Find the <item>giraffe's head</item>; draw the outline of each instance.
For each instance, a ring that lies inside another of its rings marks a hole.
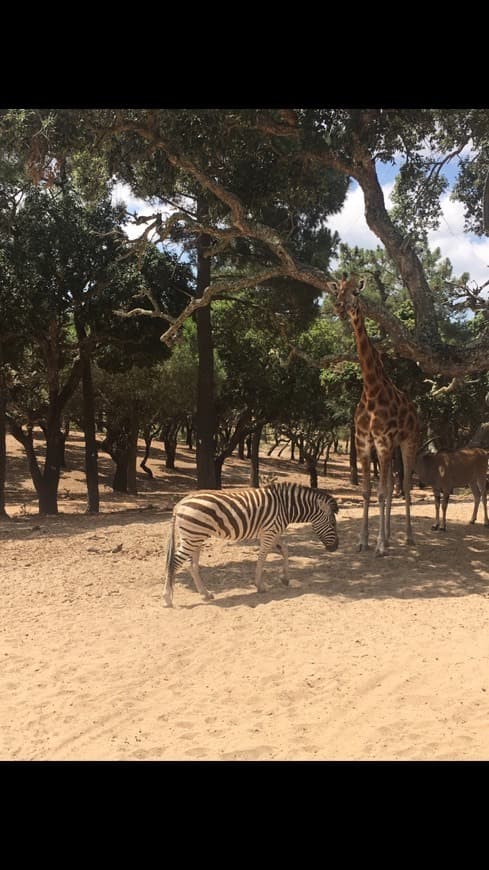
[[[334,296],[334,309],[341,319],[345,319],[349,311],[355,310],[358,306],[358,296],[365,285],[365,279],[358,279],[353,273],[349,278],[347,273],[343,273],[342,279],[338,282],[328,282],[328,285]]]

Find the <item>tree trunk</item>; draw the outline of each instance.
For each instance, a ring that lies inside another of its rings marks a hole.
[[[305,458],[306,465],[310,478],[310,488],[317,488],[318,484],[318,476],[317,472],[316,461],[314,457],[306,453]]]
[[[152,480],[154,476],[151,469],[147,467],[147,462],[149,458],[150,450],[153,438],[147,429],[143,434],[145,445],[145,449],[144,456],[141,462],[140,461],[140,466],[147,475],[148,475]]]
[[[60,473],[61,449],[61,432],[59,415],[54,411],[50,416],[46,430],[46,452],[44,468],[38,492],[39,502],[39,514],[44,515],[58,515],[58,506],[57,502]]]
[[[5,494],[6,472],[6,418],[7,394],[5,374],[0,359],[0,517],[8,517],[5,507]]]
[[[60,430],[60,469],[66,470],[67,468],[65,454],[65,450],[66,440],[69,433],[69,426],[68,426]]]
[[[137,472],[137,455],[138,443],[139,421],[133,417],[130,422],[128,445],[127,470],[127,488],[129,493],[133,495],[137,495],[137,480],[136,476]]]
[[[214,357],[210,305],[196,311],[198,358],[197,412],[196,417],[196,456],[198,489],[214,489],[218,488],[214,458],[215,450],[215,437],[217,426],[214,391]],[[201,234],[197,241],[197,297],[201,296],[211,280],[211,260],[204,254],[210,249],[211,241],[209,235]],[[208,208],[200,202],[197,207],[198,219],[205,220]]]
[[[246,459],[245,458],[245,438],[244,436],[239,440],[238,445],[238,458],[242,460]]]
[[[59,420],[52,421],[50,426],[45,429],[46,437],[46,456],[44,473],[41,473],[33,444],[33,433],[31,427],[26,434],[16,422],[9,419],[9,426],[12,434],[23,446],[27,457],[30,473],[38,498],[38,510],[41,515],[58,513],[57,500],[57,493],[59,478]],[[52,429],[57,437],[52,437]]]
[[[171,434],[170,434],[165,437],[164,442],[164,447],[166,456],[165,463],[165,467],[170,470],[175,470],[175,465],[177,438]]]
[[[189,450],[193,450],[193,428],[191,424],[187,423],[186,428],[186,446],[187,446]]]
[[[350,476],[350,482],[354,485],[358,485],[358,480],[357,457],[355,435],[355,425],[353,419],[350,426],[350,452],[349,456]]]
[[[85,447],[85,473],[87,488],[87,507],[86,512],[90,514],[98,514],[100,501],[99,496],[98,455],[98,447],[96,437],[96,431],[93,382],[90,357],[86,357],[83,361],[82,376],[83,420]]]
[[[114,492],[128,493],[128,467],[127,456],[122,454],[118,454],[118,458],[114,460],[116,465],[116,469],[114,475],[112,487]]]
[[[251,462],[250,473],[250,486],[257,488],[259,487],[259,450],[262,427],[259,427],[252,432],[251,439],[251,454],[250,458]]]
[[[222,486],[222,470],[226,456],[222,454],[215,458],[214,462],[215,466],[215,470],[216,488],[220,489]]]
[[[433,295],[414,245],[396,227],[386,209],[383,191],[376,174],[375,162],[371,157],[366,146],[360,143],[354,164],[354,176],[362,189],[365,203],[365,216],[368,226],[383,243],[389,256],[396,265],[404,284],[408,287],[415,313],[417,338],[439,352],[441,347]],[[369,123],[366,117],[366,126]]]
[[[99,514],[99,508],[98,447],[96,437],[95,407],[91,360],[86,341],[87,335],[85,326],[77,312],[75,316],[75,326],[79,345],[81,362],[82,404],[85,451],[85,473],[87,489],[87,507],[86,512],[90,514]]]
[[[289,439],[288,441],[285,442],[284,446],[280,449],[278,453],[278,457],[281,457],[282,454],[290,443],[291,443]],[[293,461],[294,457],[294,445],[292,442],[291,451],[291,458]]]
[[[128,493],[128,471],[130,452],[130,422],[126,420],[124,424],[120,428],[116,428],[108,424],[106,437],[101,445],[101,449],[108,453],[111,457],[116,467],[113,480],[112,487],[115,492]]]
[[[295,459],[295,451],[296,445],[294,441],[292,441],[291,446],[291,461],[294,461]],[[281,451],[279,454],[280,457],[281,453]]]
[[[324,461],[323,471],[325,476],[327,475],[327,467],[329,459],[331,448],[332,447],[332,442],[328,442],[326,446],[326,451]],[[337,452],[337,448],[338,442],[336,441],[337,442],[333,442],[333,444],[336,444],[336,448],[334,452],[338,453]]]

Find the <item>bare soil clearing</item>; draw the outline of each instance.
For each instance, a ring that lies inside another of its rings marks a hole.
[[[162,584],[168,524],[174,502],[195,486],[194,454],[183,447],[178,450],[176,472],[165,471],[162,452],[154,449],[149,464],[155,475],[153,482],[138,474],[139,496],[115,496],[110,489],[112,462],[102,454],[101,515],[86,516],[82,437],[75,433],[67,444],[68,469],[61,478],[60,516],[40,519],[25,460],[17,444],[8,438],[7,508],[13,520],[0,522],[1,669],[0,758],[7,760],[415,760],[489,759],[489,532],[480,521],[471,527],[472,496],[460,490],[449,502],[447,533],[431,531],[434,514],[431,492],[414,489],[413,519],[416,547],[404,546],[404,503],[394,500],[392,546],[384,559],[356,551],[361,512],[361,489],[350,485],[346,457],[333,455],[326,477],[319,480],[340,501],[338,551],[328,555],[309,526],[291,526],[288,532],[291,574],[303,587],[287,590],[280,584],[280,557],[268,558],[264,575],[274,588],[259,596],[252,583],[257,544],[228,544],[216,541],[205,549],[201,562],[204,581],[216,598],[203,603],[185,569],[178,574],[172,611],[162,607]],[[309,482],[295,462],[263,457],[262,470],[284,481]],[[248,464],[234,458],[224,466],[224,485],[247,485]],[[371,505],[371,544],[377,532],[377,503]]]

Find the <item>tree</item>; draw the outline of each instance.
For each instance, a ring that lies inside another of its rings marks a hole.
[[[32,477],[39,499],[39,512],[48,514],[57,513],[57,494],[62,456],[61,418],[65,407],[79,383],[88,356],[91,340],[84,330],[84,310],[93,296],[100,291],[116,255],[118,240],[112,233],[118,217],[107,201],[87,209],[73,191],[55,189],[45,190],[32,188],[24,193],[21,205],[12,220],[10,237],[4,239],[3,253],[6,260],[17,303],[16,313],[19,324],[18,341],[22,354],[12,406],[8,419],[12,434],[22,443],[27,454]],[[46,449],[44,465],[41,470],[34,446],[32,427],[38,423],[45,433]],[[33,396],[30,371],[38,372],[41,391]]]
[[[185,316],[196,311],[200,360],[197,418],[197,447],[200,485],[215,485],[212,459],[214,434],[213,360],[210,312],[202,310],[219,289],[231,292],[287,274],[291,260],[280,240],[280,232],[286,232],[293,252],[318,257],[325,265],[324,252],[333,248],[334,239],[323,223],[328,214],[341,206],[348,183],[334,171],[317,171],[314,166],[297,163],[292,178],[284,169],[288,156],[266,143],[255,124],[255,112],[238,113],[142,110],[102,111],[80,114],[72,111],[56,112],[36,112],[6,113],[3,120],[7,135],[17,146],[23,141],[29,166],[37,177],[53,171],[49,156],[73,161],[95,140],[108,171],[129,183],[136,194],[168,203],[172,211],[164,222],[160,216],[138,217],[138,223],[146,222],[145,239],[152,230],[162,242],[177,242],[185,246],[188,254],[193,251],[196,270],[196,298],[188,304]],[[172,336],[178,332],[182,321],[152,307],[147,313],[169,321]],[[258,230],[250,234],[240,196],[246,201],[246,208]],[[219,266],[233,264],[233,282],[222,276]],[[246,226],[240,228],[229,224],[228,207]],[[257,218],[269,222],[271,231],[255,222]],[[211,282],[211,258],[217,280]],[[281,245],[278,263],[276,245]]]
[[[186,318],[224,292],[234,294],[251,285],[265,288],[272,278],[287,276],[328,294],[327,265],[316,263],[307,245],[298,248],[295,242],[306,237],[310,225],[316,238],[323,216],[339,208],[351,178],[362,188],[367,223],[383,245],[409,298],[413,316],[409,324],[376,299],[366,303],[367,315],[380,325],[396,353],[420,365],[425,374],[459,378],[489,369],[488,306],[480,288],[454,287],[459,302],[442,301],[442,306],[457,304],[482,315],[471,342],[445,339],[437,302],[418,248],[425,240],[427,226],[435,226],[440,216],[440,195],[448,188],[443,169],[451,162],[458,161],[459,175],[455,192],[465,203],[468,222],[482,230],[482,202],[487,169],[488,113],[480,110],[288,109],[191,112],[127,111],[101,111],[81,116],[75,112],[30,112],[4,116],[6,139],[29,143],[26,150],[31,166],[40,173],[49,171],[49,157],[66,151],[71,143],[96,142],[105,161],[140,192],[161,196],[162,180],[179,196],[168,219],[154,222],[161,239],[191,238],[203,233],[210,238],[213,258],[224,255],[236,265],[253,254],[255,271],[238,269],[225,281],[217,269],[201,298],[191,300],[182,315],[171,321],[164,338],[170,343]],[[379,163],[399,163],[394,210],[388,214],[377,172]],[[207,216],[185,208],[185,192],[206,200]],[[303,229],[295,233],[297,214]]]

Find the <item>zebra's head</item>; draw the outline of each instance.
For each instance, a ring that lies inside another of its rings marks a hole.
[[[312,521],[312,527],[328,551],[333,552],[337,549],[339,541],[336,526],[336,514],[339,509],[336,500],[325,490],[316,490],[317,498],[318,512]]]

